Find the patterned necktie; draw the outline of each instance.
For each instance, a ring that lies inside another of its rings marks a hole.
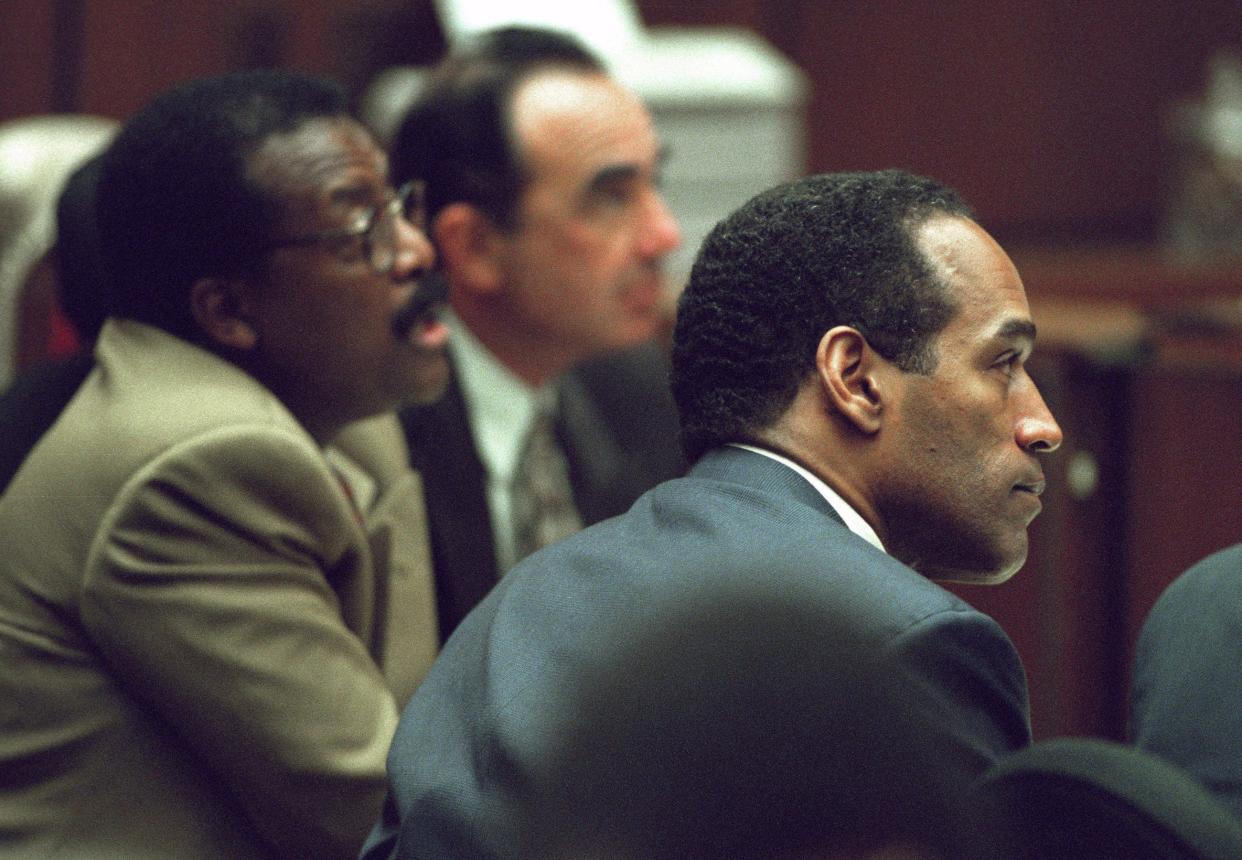
[[[512,493],[515,559],[519,560],[534,551],[569,536],[583,527],[573,501],[566,457],[556,437],[553,416],[541,411],[536,417],[525,444],[514,478]]]

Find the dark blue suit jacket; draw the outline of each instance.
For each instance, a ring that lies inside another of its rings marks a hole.
[[[850,532],[818,492],[793,470],[759,454],[731,447],[709,453],[684,478],[668,481],[642,496],[629,511],[534,555],[512,570],[457,630],[403,714],[389,758],[390,788],[384,816],[369,840],[365,858],[496,858],[520,856],[525,805],[536,791],[543,752],[556,744],[556,723],[575,680],[600,652],[613,648],[627,618],[651,623],[662,607],[683,605],[696,590],[739,586],[799,591],[860,622],[870,645],[908,672],[917,705],[977,770],[1030,741],[1026,680],[1015,648],[994,621]],[[831,679],[797,678],[795,684],[831,684]]]
[[[1137,645],[1133,668],[1130,708],[1130,733],[1136,746],[1165,758],[1193,775],[1237,814],[1242,815],[1242,552],[1242,543],[1211,555],[1184,572],[1159,598],[1144,624]]]

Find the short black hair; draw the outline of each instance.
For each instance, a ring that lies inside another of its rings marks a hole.
[[[524,27],[505,27],[486,32],[444,61],[434,72],[401,123],[392,144],[391,169],[395,184],[419,178],[426,182],[428,214],[432,218],[450,202],[467,202],[482,210],[495,225],[510,229],[516,225],[517,203],[528,179],[512,130],[510,111],[514,91],[531,74],[550,69],[565,69],[587,73],[604,73],[603,63],[574,37],[558,31]]]
[[[127,121],[105,155],[97,195],[100,243],[115,289],[115,312],[192,339],[198,335],[189,304],[189,289],[201,276],[235,277],[254,268],[272,237],[268,233],[281,212],[280,204],[248,173],[249,157],[271,136],[294,131],[313,118],[347,116],[345,93],[334,83],[293,71],[257,70],[195,80],[163,93]]]
[[[914,242],[914,229],[936,215],[974,217],[956,192],[932,180],[894,169],[880,172],[817,175],[790,182],[760,194],[715,226],[703,243],[679,303],[673,343],[671,385],[679,411],[683,447],[690,463],[711,448],[729,442],[757,441],[756,434],[782,415],[813,368],[817,346],[824,332],[837,325],[855,326],[878,352],[906,372],[930,373],[937,364],[933,340],[958,310],[937,274]]]
[[[84,342],[94,342],[110,310],[110,284],[102,259],[96,215],[96,194],[105,152],[100,152],[86,161],[70,174],[57,200],[55,252],[58,298],[61,308]]]

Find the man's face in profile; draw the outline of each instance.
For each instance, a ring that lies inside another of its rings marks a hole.
[[[680,232],[658,189],[663,152],[647,110],[634,95],[603,74],[552,70],[537,73],[522,83],[514,94],[510,113],[519,155],[529,179],[519,201],[515,228],[501,238],[511,317],[534,338],[558,340],[578,359],[641,342],[655,334],[660,323],[663,294],[662,261],[680,242]]]
[[[1045,477],[1035,454],[1056,449],[1063,436],[1024,365],[1034,345],[1035,330],[1020,277],[1005,252],[972,220],[941,215],[916,229],[915,242],[944,282],[957,312],[935,340],[935,368],[930,374],[904,373],[895,378],[899,389],[884,442],[888,468],[880,508],[893,554],[931,578],[990,583],[1006,580],[1025,562],[1028,546],[1027,527],[1040,510]]]
[[[277,394],[288,403],[329,404],[353,419],[373,414],[406,402],[434,399],[446,384],[445,327],[432,316],[427,292],[419,287],[435,258],[428,238],[391,203],[394,193],[387,180],[385,157],[362,128],[347,118],[311,120],[292,132],[271,137],[251,156],[251,173],[282,205],[283,213],[273,231],[276,247],[269,252],[250,297],[258,338],[253,352]]]

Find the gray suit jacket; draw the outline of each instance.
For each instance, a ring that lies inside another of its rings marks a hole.
[[[623,512],[646,490],[685,471],[678,441],[677,418],[667,382],[667,358],[654,342],[587,363],[570,372],[561,382],[558,433],[566,452],[577,507],[586,526]],[[442,637],[446,639],[461,620],[499,580],[491,522],[485,494],[486,475],[470,429],[470,417],[455,377],[439,402],[409,407],[400,414],[415,467],[424,479],[435,573],[439,623]]]
[[[0,496],[0,800],[0,840],[6,856],[104,858],[353,857],[380,805],[385,756],[400,706],[418,684],[437,647],[425,538],[418,515],[421,490],[393,416],[354,425],[341,441],[343,454],[373,479],[378,494],[363,523],[352,508],[320,448],[273,395],[238,368],[165,332],[132,321],[108,322],[97,345],[98,364]]]
[[[613,634],[627,617],[658,624],[649,614],[703,588],[766,587],[778,594],[795,585],[835,611],[857,620],[873,649],[908,672],[915,702],[943,735],[937,741],[953,747],[975,771],[1030,741],[1026,680],[1015,649],[994,621],[847,530],[820,494],[790,468],[753,452],[726,447],[706,455],[685,478],[669,481],[642,496],[626,514],[595,526],[520,563],[460,626],[402,716],[389,758],[389,792],[383,818],[368,842],[367,860],[394,855],[401,858],[496,858],[522,856],[524,828],[547,750],[556,745],[555,726],[577,677],[613,644]],[[831,684],[831,679],[805,678],[798,683]]]
[[[1242,668],[1242,543],[1211,555],[1184,572],[1159,598],[1146,620],[1138,641],[1133,665],[1130,710],[1130,733],[1136,746],[1165,758],[1193,775],[1235,813],[1242,818]]]

